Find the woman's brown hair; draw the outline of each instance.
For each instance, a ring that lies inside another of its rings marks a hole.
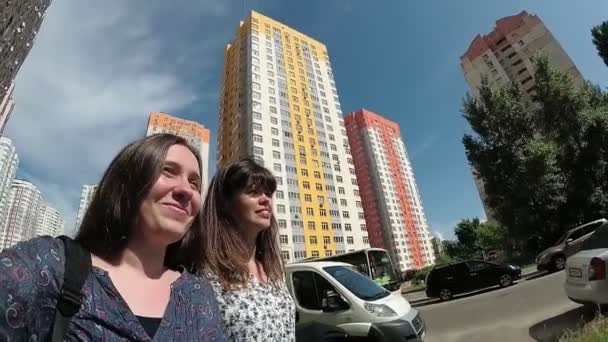
[[[156,134],[133,142],[124,147],[111,162],[98,185],[91,202],[84,216],[75,239],[87,250],[91,253],[104,258],[112,258],[122,251],[126,246],[132,234],[131,230],[135,223],[138,216],[141,204],[160,175],[169,149],[175,145],[183,145],[191,151],[197,160],[200,173],[201,167],[201,161],[198,151],[194,148],[183,138],[170,134]],[[165,266],[176,269],[183,265],[190,271],[200,268],[202,264],[201,246],[202,232],[200,211],[182,239],[168,246],[165,257]]]
[[[233,288],[245,286],[249,278],[247,263],[249,257],[247,248],[239,231],[243,229],[234,211],[234,199],[241,193],[248,191],[254,191],[272,195],[276,189],[276,180],[270,171],[249,158],[244,158],[219,168],[211,182],[208,191],[202,210],[204,267],[200,270],[202,274],[211,274],[217,277],[224,288]],[[261,265],[268,278],[269,283],[276,286],[283,280],[283,269],[277,240],[278,226],[273,214],[271,220],[271,226],[258,234],[256,242],[256,259]]]

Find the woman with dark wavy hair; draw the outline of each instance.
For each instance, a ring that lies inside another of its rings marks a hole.
[[[112,161],[101,179],[74,241],[40,237],[21,243],[0,253],[0,340],[21,341],[29,340],[48,341],[66,340],[71,341],[225,341],[215,294],[210,283],[188,272],[202,266],[202,229],[200,216],[201,200],[201,161],[197,151],[182,138],[168,134],[158,134],[138,140],[124,147]],[[78,276],[65,269],[73,255],[66,259],[71,241],[84,252],[78,264],[88,264],[83,280],[80,303],[76,298],[76,314],[63,326],[61,336],[57,336],[56,309],[65,297],[66,281]]]
[[[218,297],[219,306],[223,317],[224,331],[228,338],[234,341],[295,341],[295,305],[285,286],[283,268],[277,239],[278,227],[273,213],[272,198],[277,186],[276,181],[271,172],[251,159],[245,158],[229,164],[219,169],[210,184],[202,212],[203,226],[203,252],[205,259],[201,274],[209,277]]]

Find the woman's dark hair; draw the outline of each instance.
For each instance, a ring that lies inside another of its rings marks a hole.
[[[247,248],[239,230],[243,229],[234,210],[234,200],[241,193],[251,191],[262,193],[273,194],[277,188],[276,180],[270,171],[249,158],[244,158],[219,168],[211,182],[208,191],[202,210],[204,267],[199,271],[203,274],[210,273],[218,277],[221,284],[227,288],[243,287],[249,279],[247,263],[249,256]],[[278,226],[274,215],[271,215],[271,226],[257,234],[255,259],[262,265],[270,284],[277,285],[283,280],[283,269],[277,240]]]
[[[184,138],[169,134],[156,134],[133,142],[124,147],[112,161],[104,173],[102,178],[98,185],[91,202],[84,216],[75,239],[89,252],[104,258],[113,258],[125,248],[132,234],[131,230],[137,219],[142,202],[160,176],[169,148],[175,145],[183,145],[191,151],[197,160],[200,172],[202,164],[198,151],[190,145]],[[165,266],[175,269],[184,266],[190,271],[200,268],[202,263],[201,246],[202,231],[200,211],[182,239],[168,246],[165,257]]]

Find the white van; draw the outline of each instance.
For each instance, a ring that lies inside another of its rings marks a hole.
[[[297,324],[315,321],[341,328],[352,337],[369,337],[375,341],[412,341],[423,342],[426,334],[424,321],[417,310],[411,307],[405,298],[397,291],[392,293],[377,284],[366,276],[360,273],[350,264],[339,262],[320,262],[295,263],[287,265],[285,270],[287,285],[290,292],[296,303],[297,311]]]

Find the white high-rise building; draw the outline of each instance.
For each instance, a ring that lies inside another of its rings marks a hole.
[[[253,11],[240,24],[234,39],[225,49],[218,130],[218,166],[247,156],[252,157],[274,173],[278,186],[273,202],[274,210],[279,226],[279,241],[283,260],[289,262],[307,257],[328,256],[369,247],[364,215],[338,94],[327,49],[324,44],[273,19]]]
[[[3,131],[15,105],[15,102],[13,97],[13,93],[15,85],[13,81],[8,88],[6,93],[2,99],[0,99],[0,136],[2,136]]]
[[[8,221],[5,227],[0,234],[0,249],[8,248],[21,241],[27,240],[36,236],[41,208],[44,205],[41,194],[35,185],[29,182],[21,180],[14,180],[11,186],[10,201],[10,207],[8,215]]]
[[[10,193],[12,183],[15,179],[19,163],[19,158],[15,148],[10,139],[4,137],[0,137],[0,232],[2,232],[7,222],[10,205]]]
[[[64,234],[65,226],[65,220],[57,210],[53,208],[48,206],[44,206],[41,211],[39,217],[39,223],[36,234],[37,236],[48,235],[55,237]]]
[[[78,230],[90,203],[92,200],[98,185],[83,185],[77,217],[76,226],[76,230]]]

